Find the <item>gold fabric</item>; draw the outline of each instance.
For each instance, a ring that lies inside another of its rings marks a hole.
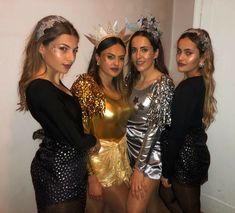
[[[130,177],[131,171],[130,165],[127,153],[127,147],[125,134],[126,130],[127,121],[129,117],[130,113],[130,108],[128,103],[124,99],[115,100],[105,95],[105,111],[103,116],[96,116],[91,119],[89,123],[90,130],[89,132],[95,135],[100,140],[101,148],[98,154],[89,157],[89,166],[88,166],[90,174],[95,174],[98,178],[103,187],[108,187],[114,185],[120,184],[123,182],[128,182]],[[87,131],[89,129],[86,127]]]
[[[90,156],[90,164],[92,172],[96,175],[98,179],[102,186],[107,187],[109,187],[113,185],[118,185],[124,182],[128,183],[131,174],[131,170],[128,157],[127,155],[127,151],[126,136],[124,136],[117,142],[118,141],[113,141],[101,139],[100,141],[101,145],[101,148],[98,154]]]
[[[78,98],[81,103],[82,110],[86,112],[83,117],[83,124],[86,133],[90,133],[96,136],[99,140],[101,144],[101,149],[97,155],[89,156],[88,168],[90,175],[95,173],[103,187],[108,187],[119,184],[124,182],[128,182],[131,174],[131,170],[127,153],[126,136],[125,138],[127,121],[130,114],[130,106],[126,100],[122,98],[117,100],[105,95],[103,91],[89,75],[84,74],[76,80],[71,89],[71,90]]]
[[[119,141],[121,137],[123,137],[126,131],[127,120],[128,120],[130,113],[130,107],[128,103],[124,100],[120,98],[119,100],[115,100],[105,95],[105,110],[103,115],[94,116],[94,117],[86,124],[90,126],[85,126],[86,131],[93,134],[100,139],[110,140],[115,141]]]

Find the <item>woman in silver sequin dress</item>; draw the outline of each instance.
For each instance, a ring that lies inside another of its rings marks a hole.
[[[36,121],[38,121],[43,129],[42,136],[42,141],[38,150],[31,164],[31,174],[34,187],[37,204],[38,212],[54,213],[58,212],[69,213],[80,213],[84,212],[86,200],[87,171],[86,167],[87,163],[87,151],[96,144],[96,138],[92,135],[84,133],[82,122],[82,114],[80,105],[77,99],[73,96],[68,88],[64,86],[61,80],[61,76],[67,73],[75,60],[78,47],[79,36],[72,24],[62,17],[58,16],[47,16],[38,22],[30,37],[26,47],[24,64],[21,77],[19,84],[20,106],[19,110],[24,111],[29,110]]]
[[[155,198],[156,193],[160,180],[162,168],[161,161],[161,152],[159,138],[166,125],[170,125],[170,108],[174,87],[172,80],[168,75],[168,72],[164,62],[163,50],[160,39],[160,33],[154,17],[148,18],[142,18],[141,28],[133,34],[130,40],[128,52],[129,56],[129,71],[127,77],[127,83],[131,95],[129,100],[132,110],[127,126],[127,138],[129,155],[133,172],[130,185],[130,191],[127,204],[128,212],[142,213],[149,212],[157,212],[157,208]]]
[[[214,70],[213,53],[211,42],[209,35],[204,29],[188,29],[179,38],[177,44],[177,52],[176,59],[178,66],[178,71],[184,74],[185,78],[176,88],[172,106],[172,124],[170,129],[166,133],[163,141],[164,143],[162,159],[163,164],[162,183],[164,187],[160,186],[160,194],[163,200],[171,212],[200,213],[200,186],[208,179],[208,170],[210,163],[210,155],[206,144],[207,138],[206,130],[214,120],[214,115],[216,111],[216,102],[214,95],[215,83],[213,77]]]

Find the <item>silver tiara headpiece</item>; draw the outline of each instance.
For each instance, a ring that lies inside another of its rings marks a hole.
[[[183,33],[193,33],[197,35],[199,39],[201,46],[201,50],[204,52],[208,49],[209,45],[209,40],[208,36],[205,35],[202,30],[198,29],[196,29],[192,28],[187,30]]]
[[[161,37],[162,33],[159,26],[160,24],[155,18],[155,17],[150,14],[147,15],[142,17],[135,23],[129,23],[126,17],[126,26],[130,31],[134,32],[144,30],[142,31],[146,31],[150,33],[151,33],[156,41],[159,41],[160,37]]]
[[[67,20],[60,16],[52,16],[50,17],[49,18],[49,19],[42,21],[42,22],[36,33],[37,42],[42,36],[46,35],[45,34],[45,30],[48,29],[52,28],[53,27],[55,23],[63,23],[67,21]]]
[[[113,25],[109,22],[106,28],[101,25],[99,25],[99,27],[95,29],[95,33],[93,34],[87,34],[85,35],[88,40],[93,44],[94,44],[97,49],[99,45],[104,39],[111,37],[117,37],[121,39],[124,43],[126,43],[128,39],[128,35],[125,35],[126,28],[122,28],[119,32],[118,28],[118,24],[116,20]]]

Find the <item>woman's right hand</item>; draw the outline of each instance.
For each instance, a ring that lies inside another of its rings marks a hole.
[[[90,177],[89,175],[88,182],[88,194],[91,199],[99,200],[103,198],[102,197],[103,192],[102,187],[100,183],[95,175],[91,175]]]
[[[144,177],[145,179],[143,172],[139,171],[136,167],[136,170],[135,168],[131,177],[130,184],[131,187],[130,188],[133,198],[134,197],[138,200],[142,199],[144,198],[146,194],[146,190],[147,190],[144,183]]]

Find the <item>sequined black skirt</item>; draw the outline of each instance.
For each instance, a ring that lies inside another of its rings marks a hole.
[[[42,143],[33,160],[31,166],[31,174],[34,187],[35,191],[36,199],[38,209],[42,209],[48,206],[57,204],[75,199],[79,199],[82,203],[82,204],[85,209],[86,197],[87,173],[87,153],[79,153],[78,151],[66,144],[56,142],[48,138],[44,138]]]
[[[204,183],[208,178],[208,171],[210,163],[210,154],[206,144],[207,138],[207,136],[203,129],[196,129],[187,134],[185,138],[184,143],[181,148],[179,154],[175,163],[175,168],[174,179],[179,182],[184,184],[193,185],[199,185]]]

